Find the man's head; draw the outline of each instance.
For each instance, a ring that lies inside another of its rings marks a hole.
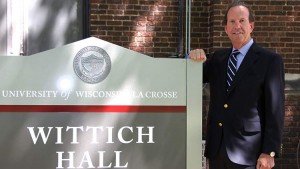
[[[251,10],[245,3],[238,1],[230,4],[228,7],[223,23],[225,27],[225,32],[226,32],[234,47],[238,49],[245,45],[251,38],[251,34],[254,28],[254,18]]]

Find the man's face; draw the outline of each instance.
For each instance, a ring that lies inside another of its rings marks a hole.
[[[227,23],[225,26],[225,32],[226,32],[234,47],[237,49],[241,48],[244,45],[251,39],[251,34],[254,28],[254,22],[250,23],[249,18],[249,12],[247,8],[243,6],[236,6],[231,8],[228,12],[227,17]]]

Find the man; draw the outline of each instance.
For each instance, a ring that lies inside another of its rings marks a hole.
[[[220,50],[210,55],[207,61],[203,49],[198,49],[190,51],[190,59],[204,61],[204,67],[203,82],[210,82],[210,102],[207,125],[207,134],[205,155],[209,160],[210,169],[269,169],[274,167],[274,158],[279,156],[282,136],[284,113],[284,71],[281,57],[277,54],[269,51],[258,46],[250,36],[254,28],[254,19],[250,8],[242,2],[233,2],[229,6],[224,19],[225,31],[229,38],[232,44],[232,48]]]

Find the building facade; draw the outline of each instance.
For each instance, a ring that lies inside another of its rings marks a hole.
[[[231,46],[230,42],[225,33],[222,23],[227,4],[234,0],[81,0],[49,1],[35,0],[31,2],[23,0],[16,2],[12,0],[0,0],[0,29],[2,33],[0,37],[0,55],[29,55],[63,45],[90,36],[96,37],[121,46],[147,55],[151,57],[167,57],[186,58],[190,49],[203,48],[207,53],[211,53],[218,49]],[[280,158],[276,160],[275,169],[299,169],[300,119],[300,0],[243,0],[252,7],[255,17],[255,28],[252,36],[257,43],[280,54],[284,61],[286,77],[286,100],[284,134]],[[208,85],[204,85],[203,96],[203,136],[205,140],[205,122],[208,109],[209,99]]]

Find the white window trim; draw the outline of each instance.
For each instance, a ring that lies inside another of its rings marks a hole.
[[[27,16],[27,11],[26,0],[17,0],[19,1],[13,0],[7,0],[7,55],[10,56],[16,56],[23,55],[27,54],[25,49],[28,30],[27,21],[28,17]]]

